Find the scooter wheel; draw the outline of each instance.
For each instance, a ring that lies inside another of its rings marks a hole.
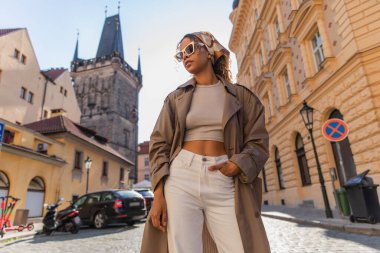
[[[78,225],[74,222],[72,222],[72,229],[71,227],[70,232],[73,234],[77,234],[79,231],[79,225]]]
[[[48,236],[50,236],[51,235],[53,231],[49,229],[48,229],[45,227],[43,227],[43,233]]]
[[[22,232],[25,228],[24,226],[20,225],[17,229],[18,232]]]
[[[27,226],[27,230],[30,231],[32,231],[34,229],[34,225],[32,224],[31,224]]]

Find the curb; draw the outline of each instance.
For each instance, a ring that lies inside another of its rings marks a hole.
[[[329,223],[327,222],[315,220],[315,221],[301,219],[297,218],[281,216],[269,214],[266,214],[262,211],[261,216],[287,221],[300,224],[314,226],[338,231],[343,232],[351,233],[368,235],[373,236],[380,236],[380,229],[374,228],[369,228],[365,225],[360,226],[360,224],[341,224],[343,225]]]
[[[37,232],[27,234],[23,234],[17,235],[11,237],[5,238],[0,238],[0,245],[8,244],[8,243],[23,239],[27,238],[28,237],[33,237],[37,235],[43,233],[40,231],[35,231]]]

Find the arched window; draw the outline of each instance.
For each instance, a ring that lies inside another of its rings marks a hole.
[[[265,192],[268,192],[267,182],[266,175],[265,166],[262,170],[263,177],[264,189]]]
[[[301,135],[298,132],[296,139],[296,150],[297,158],[301,176],[302,184],[303,186],[310,185],[311,185],[311,181],[310,174],[309,170],[305,153],[305,151]]]
[[[5,173],[4,174],[1,170],[0,173],[0,197],[4,197],[8,195],[9,189],[9,180]]]
[[[275,160],[277,172],[279,184],[280,190],[285,189],[285,183],[282,171],[281,163],[278,149],[276,146],[275,153]]]
[[[347,136],[344,140],[337,142],[331,142],[332,147],[339,180],[341,186],[343,186],[346,182],[350,178],[357,175],[356,166],[353,159],[353,155],[351,149],[349,139]],[[343,116],[340,111],[335,109],[330,115],[329,119],[335,118],[343,120]]]
[[[43,181],[40,177],[34,177],[29,184],[27,195],[26,204],[26,209],[29,209],[29,217],[41,217],[43,208],[45,189],[45,185]]]

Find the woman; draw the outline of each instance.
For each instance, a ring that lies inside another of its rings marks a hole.
[[[229,67],[229,53],[209,32],[197,32],[185,35],[178,45],[176,59],[182,62],[188,72],[193,74],[193,78],[169,94],[166,99],[151,136],[149,152],[151,167],[152,182],[155,198],[145,226],[141,252],[156,253],[199,253],[203,252],[236,253],[244,252],[249,253],[271,252],[260,215],[261,203],[261,180],[258,175],[268,158],[268,136],[265,126],[264,108],[257,96],[243,86],[231,84]]]

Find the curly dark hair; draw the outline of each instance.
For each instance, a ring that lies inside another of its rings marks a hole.
[[[230,62],[229,58],[224,55],[223,55],[215,61],[213,65],[213,69],[215,74],[220,76],[230,83],[232,83],[232,80],[230,68]],[[186,38],[188,38],[192,40],[197,43],[203,42],[198,38],[198,37],[192,34],[186,34],[180,41],[177,45],[177,48],[179,48],[181,42]],[[206,50],[207,50],[205,46],[204,46]]]

